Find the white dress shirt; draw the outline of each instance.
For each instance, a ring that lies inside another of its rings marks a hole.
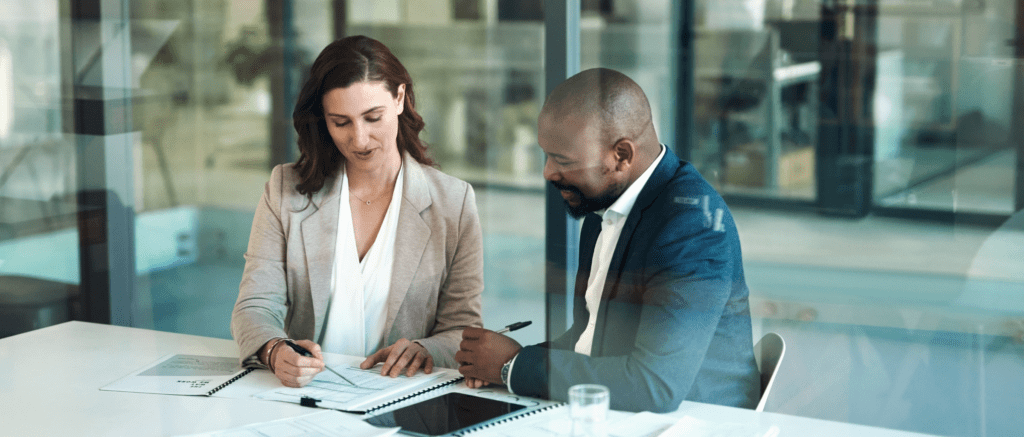
[[[342,183],[334,263],[331,285],[332,292],[324,328],[322,346],[324,351],[357,356],[367,356],[386,346],[386,335],[384,331],[387,317],[387,304],[394,261],[395,245],[403,187],[403,169],[400,169],[390,203],[377,236],[362,260],[358,259],[350,202],[348,180],[344,170],[341,171]]]
[[[616,245],[625,223],[641,191],[653,172],[664,156],[666,146],[662,146],[659,156],[622,194],[613,204],[606,209],[594,213],[602,217],[601,229],[595,245],[585,297],[586,307],[589,313],[588,324],[575,345],[575,352],[589,356],[591,354],[597,317],[601,298]]]

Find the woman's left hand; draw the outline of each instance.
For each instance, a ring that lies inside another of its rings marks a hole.
[[[431,373],[434,365],[433,359],[429,352],[421,345],[403,338],[399,340],[392,345],[378,351],[370,356],[360,364],[360,368],[368,369],[380,362],[384,363],[381,370],[381,375],[387,375],[393,377],[399,376],[405,370],[406,375],[411,377],[422,367],[424,373]]]

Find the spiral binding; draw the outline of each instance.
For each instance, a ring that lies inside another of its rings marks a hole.
[[[566,403],[558,403],[531,410],[498,420],[486,423],[462,430],[460,433],[456,434],[456,436],[460,437],[489,428],[534,415],[567,405]]]
[[[247,368],[242,372],[229,380],[218,386],[209,391],[206,395],[211,396],[216,392],[220,390],[241,378],[256,369],[251,367]]]
[[[465,378],[460,376],[454,379],[436,385],[430,386],[400,398],[398,398],[372,408],[366,410],[365,413],[369,414],[390,406],[409,399],[418,396],[427,392],[441,388],[450,385],[455,384],[463,380]]]

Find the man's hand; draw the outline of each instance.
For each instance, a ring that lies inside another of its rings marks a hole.
[[[315,375],[324,369],[323,357],[319,345],[309,340],[296,340],[296,344],[310,351],[315,356],[306,357],[299,354],[282,341],[276,347],[272,354],[274,374],[286,387],[302,387],[311,381]]]
[[[435,363],[429,352],[421,344],[402,338],[392,345],[380,350],[368,357],[360,364],[360,368],[368,369],[380,362],[384,363],[381,369],[381,375],[397,377],[405,370],[407,376],[412,377],[422,366],[424,373],[430,374]]]
[[[513,339],[486,329],[469,327],[463,330],[463,340],[460,344],[460,349],[455,356],[456,361],[460,364],[459,371],[466,377],[468,386],[475,388],[488,384],[502,384],[501,377],[501,367],[519,352],[521,345]]]
[[[466,377],[465,380],[467,387],[472,388],[479,388],[490,385],[490,383],[486,381],[481,380],[469,377]]]

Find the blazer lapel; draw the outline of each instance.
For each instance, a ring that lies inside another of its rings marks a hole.
[[[665,154],[639,194],[635,203],[627,218],[615,247],[610,263],[609,274],[602,291],[602,302],[607,302],[616,297],[622,273],[626,267],[625,252],[637,230],[637,226],[644,213],[654,202],[680,166],[679,158],[666,146]],[[600,356],[604,331],[608,305],[603,303],[599,308],[599,313],[596,321],[595,338],[592,350],[592,356]]]
[[[340,203],[341,178],[340,173],[325,181],[326,193],[323,189],[314,195],[310,207],[316,209],[301,221],[301,232],[309,278],[313,315],[313,340],[318,341],[326,314],[326,310],[331,294],[331,284],[338,226]]]
[[[403,154],[404,175],[403,180],[404,190],[394,251],[394,261],[388,301],[388,312],[384,332],[388,333],[390,343],[398,339],[391,338],[391,332],[399,310],[408,292],[417,271],[431,234],[431,228],[421,215],[432,203],[427,181],[420,164],[407,154]]]

